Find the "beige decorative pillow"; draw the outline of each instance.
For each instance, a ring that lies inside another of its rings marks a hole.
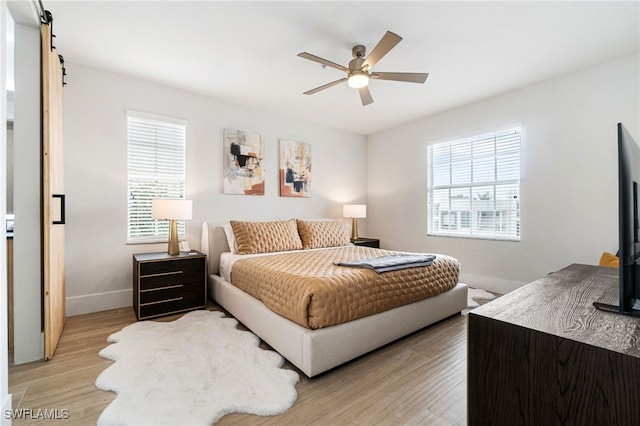
[[[349,231],[345,223],[340,221],[311,221],[297,220],[298,229],[302,242],[303,249],[331,247],[350,245],[350,238]]]
[[[294,250],[302,249],[302,244],[298,232],[295,219],[284,221],[258,222],[230,221],[236,241],[238,254],[252,254]]]

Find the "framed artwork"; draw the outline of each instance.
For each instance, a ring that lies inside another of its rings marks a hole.
[[[264,195],[265,187],[265,182],[263,168],[263,162],[264,146],[263,139],[261,134],[247,132],[231,129],[224,129],[223,144],[223,178],[224,194]]]
[[[279,172],[280,186],[280,196],[287,197],[311,197],[311,172],[312,168],[311,155],[311,144],[292,140],[280,139],[280,168]]]

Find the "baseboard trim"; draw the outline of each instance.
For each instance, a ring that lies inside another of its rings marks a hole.
[[[506,294],[519,288],[526,284],[525,283],[493,277],[489,277],[469,274],[461,274],[460,281],[468,284],[470,287],[482,289],[501,294]]]
[[[132,305],[133,289],[124,290],[69,297],[66,298],[66,316],[72,316],[126,307]]]

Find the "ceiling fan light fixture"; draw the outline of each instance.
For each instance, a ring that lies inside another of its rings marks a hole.
[[[350,87],[355,88],[360,88],[368,86],[369,78],[368,72],[360,71],[352,71],[349,75],[347,82]]]
[[[350,87],[358,90],[363,107],[374,102],[368,86],[369,79],[398,81],[400,82],[425,83],[428,73],[382,72],[374,72],[370,73],[372,68],[377,63],[402,40],[402,37],[389,31],[387,31],[382,38],[374,47],[367,57],[365,45],[357,45],[352,48],[352,54],[353,58],[349,63],[347,67],[311,54],[306,52],[299,52],[298,57],[337,69],[347,74],[345,77],[304,92],[303,95],[310,95],[337,85],[346,81]]]

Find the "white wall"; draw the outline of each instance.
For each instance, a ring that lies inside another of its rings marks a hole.
[[[410,123],[369,137],[368,184],[368,219],[369,235],[381,238],[382,246],[395,249],[444,253],[457,257],[461,262],[461,280],[477,287],[506,292],[572,263],[596,264],[602,251],[617,251],[617,164],[616,123],[622,122],[640,144],[639,56],[635,55]],[[426,145],[435,141],[486,132],[516,123],[523,124],[521,199],[521,242],[505,242],[426,236]]]
[[[127,200],[126,137],[126,109],[187,119],[187,198],[193,199],[193,219],[187,222],[187,238],[192,248],[199,248],[201,223],[206,220],[212,225],[224,223],[230,219],[257,220],[322,217],[340,218],[342,203],[366,201],[367,174],[366,169],[367,156],[366,137],[303,122],[187,92],[66,62],[68,75],[65,90],[65,185],[67,197],[66,258],[67,314],[71,315],[131,305],[132,300],[132,253],[166,250],[166,245],[126,245]],[[224,127],[262,133],[265,144],[266,196],[222,195],[222,136]],[[278,138],[288,138],[311,143],[313,160],[312,198],[303,199],[278,197]]]
[[[27,25],[15,22],[15,86],[14,157],[14,211],[15,216],[14,251],[14,363],[21,363],[41,359],[43,354],[41,311],[41,244],[40,139],[41,122],[40,109],[40,26]]]
[[[0,316],[0,407],[1,413],[4,414],[6,409],[10,409],[12,399],[10,394],[8,394],[8,365],[7,360],[8,346],[7,342],[8,338],[7,327],[8,326],[7,315],[5,314]],[[7,288],[6,267],[2,268],[7,262],[6,244],[0,244],[0,279],[0,312],[7,313]],[[6,23],[5,19],[8,14],[4,0],[0,5],[0,62],[3,66],[7,63],[6,50]],[[7,119],[6,103],[6,82],[3,77],[0,81],[0,123],[5,124]],[[6,132],[0,130],[0,170],[5,166],[6,158],[5,154],[6,148]],[[0,219],[3,223],[5,219],[4,202],[6,191],[5,182],[0,177]],[[12,420],[6,419],[2,415],[0,418],[0,425],[10,425]],[[7,238],[4,227],[0,226],[0,240],[3,241]]]

